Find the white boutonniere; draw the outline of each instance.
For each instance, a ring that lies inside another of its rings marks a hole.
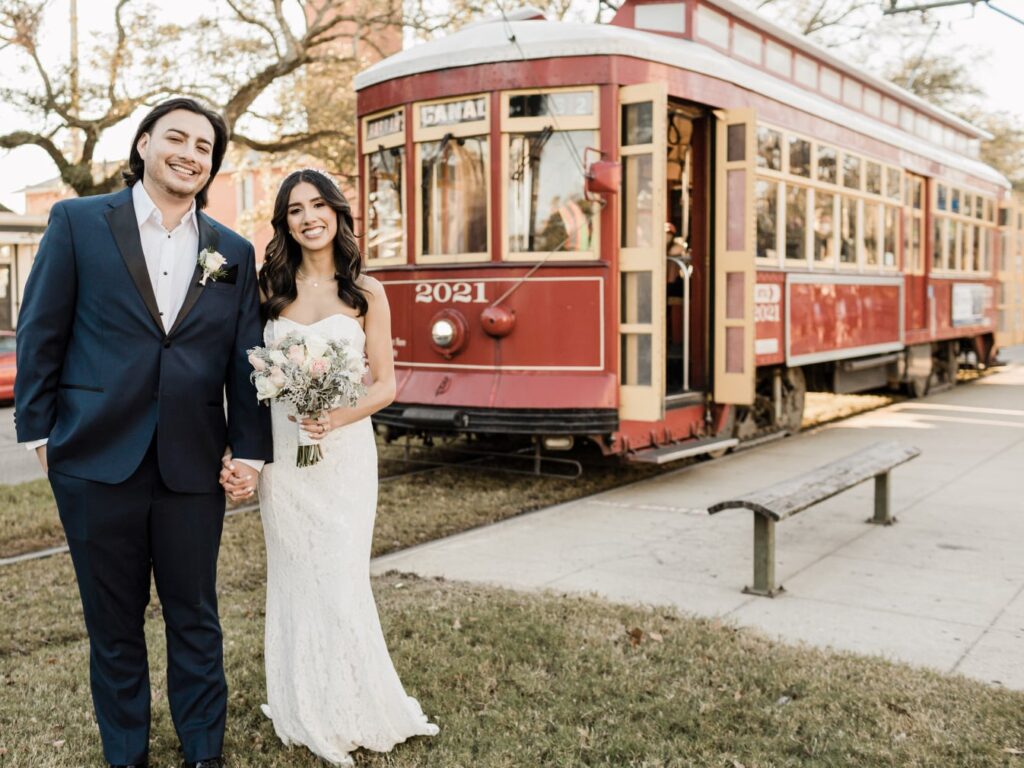
[[[207,247],[199,253],[197,261],[198,265],[203,271],[202,277],[200,281],[200,285],[205,285],[208,279],[215,281],[227,275],[226,271],[221,269],[228,259],[211,247]]]

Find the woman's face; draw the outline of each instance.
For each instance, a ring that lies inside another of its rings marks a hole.
[[[317,188],[305,181],[296,184],[289,196],[286,221],[289,233],[304,250],[317,251],[330,247],[337,233],[338,223],[337,213],[328,205]]]

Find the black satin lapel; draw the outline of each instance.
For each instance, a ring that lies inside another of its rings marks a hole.
[[[129,196],[128,202],[107,211],[106,217],[116,243],[132,279],[153,320],[162,335],[164,330],[141,244],[137,219],[132,200]]]
[[[197,263],[194,271],[182,306],[167,336],[173,335],[196,304],[205,287],[200,283],[203,273],[202,269],[198,264],[198,253],[208,248],[217,249],[219,237],[215,229],[202,214],[197,212],[197,216],[199,235],[199,250],[197,254]]]

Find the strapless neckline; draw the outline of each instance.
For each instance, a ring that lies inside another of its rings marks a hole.
[[[300,327],[305,328],[313,328],[327,321],[337,317],[342,317],[354,323],[365,337],[365,331],[360,323],[353,317],[344,313],[334,313],[318,320],[311,324],[301,323],[280,314],[276,320],[283,320]]]

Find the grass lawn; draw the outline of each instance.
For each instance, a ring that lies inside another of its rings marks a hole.
[[[377,556],[550,505],[589,495],[665,471],[664,467],[607,461],[594,468],[601,458],[596,450],[589,446],[573,452],[573,457],[589,464],[581,478],[572,480],[550,477],[480,471],[483,467],[442,469],[429,473],[396,478],[381,484],[373,555]],[[0,558],[64,544],[64,536],[47,480],[37,480],[17,485],[0,485]],[[400,446],[378,444],[381,477],[418,468],[399,461],[404,452]],[[417,447],[411,454],[414,459],[436,458],[437,454]],[[514,469],[530,469],[530,462],[516,462]]]
[[[392,574],[373,580],[381,616],[397,668],[407,688],[443,730],[435,739],[416,739],[386,756],[359,753],[357,764],[382,768],[513,768],[557,766],[703,766],[779,768],[786,766],[1024,767],[1024,694],[857,656],[786,647],[718,622],[684,617],[674,611],[623,607],[593,599],[520,593]],[[103,765],[88,690],[87,648],[70,560],[62,556],[0,569],[0,767],[39,768]],[[257,707],[263,701],[262,634],[264,563],[259,517],[251,514],[230,518],[225,527],[220,581],[228,679],[231,688],[227,750],[232,768],[276,768],[321,765],[305,751],[283,749]],[[177,766],[177,749],[164,694],[164,643],[155,596],[149,625],[154,693],[154,723],[151,757],[154,768]]]

